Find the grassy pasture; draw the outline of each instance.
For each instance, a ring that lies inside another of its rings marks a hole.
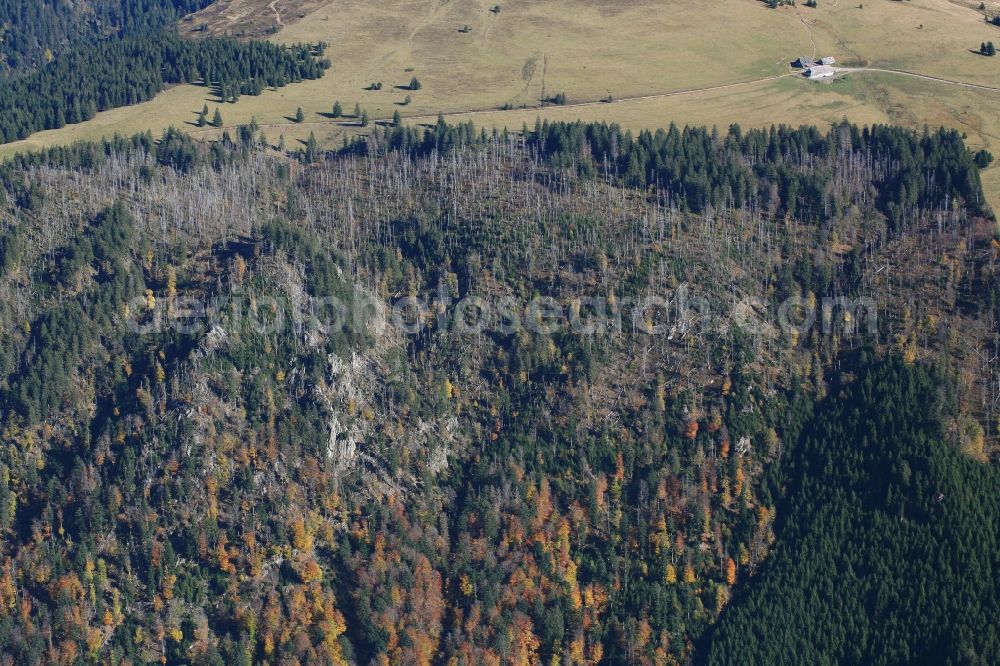
[[[792,77],[711,91],[607,104],[573,105],[605,98],[631,98],[756,80],[788,73],[788,63],[799,55],[833,55],[846,65],[892,68],[985,85],[1000,85],[1000,58],[985,58],[968,52],[990,38],[1000,43],[1000,29],[987,25],[978,10],[945,0],[821,0],[819,8],[789,7],[771,10],[757,0],[720,0],[714,3],[638,0],[610,3],[594,0],[500,0],[500,12],[489,11],[498,1],[416,0],[278,0],[230,0],[180,24],[184,30],[205,23],[209,31],[237,34],[242,23],[264,31],[268,20],[281,29],[270,38],[284,43],[326,41],[334,68],[324,77],[220,106],[227,127],[257,119],[273,142],[284,133],[288,142],[315,132],[323,141],[339,141],[342,134],[360,131],[348,121],[336,125],[326,116],[337,99],[348,114],[358,102],[375,120],[388,118],[396,111],[418,123],[442,111],[459,119],[472,110],[477,124],[517,128],[541,115],[562,119],[604,119],[635,128],[679,124],[751,125],[825,123],[845,116],[859,123],[894,122],[914,127],[943,124],[966,130],[971,144],[989,146],[1000,158],[1000,94],[884,74],[858,73],[832,84],[817,84]],[[194,127],[195,115],[207,101],[211,113],[217,105],[205,87],[180,85],[144,104],[103,113],[88,123],[36,134],[26,140],[0,147],[0,154],[76,140],[178,125],[209,138],[215,133]],[[995,168],[984,174],[994,205],[1000,206],[1000,180]],[[541,97],[565,93],[571,106],[535,108]],[[413,75],[421,79],[421,91],[402,90]],[[291,120],[301,105],[308,123],[296,126]],[[376,80],[384,83],[381,91],[364,90]]]

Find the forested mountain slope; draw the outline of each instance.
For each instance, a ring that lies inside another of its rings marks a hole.
[[[319,78],[329,66],[318,50],[309,46],[286,48],[263,42],[240,43],[226,39],[186,40],[171,32],[155,32],[114,38],[76,47],[38,71],[0,85],[0,142],[12,141],[40,130],[57,128],[91,119],[97,112],[148,101],[170,84],[199,83],[213,90],[222,102],[238,99],[241,94],[259,94],[267,87],[279,87],[308,78]]]
[[[1,51],[6,57],[5,77],[0,78],[0,143],[22,139],[36,132],[91,120],[98,112],[148,101],[170,84],[199,83],[211,89],[222,102],[236,101],[240,95],[259,95],[266,88],[278,88],[297,81],[320,78],[331,63],[323,57],[323,46],[281,46],[267,42],[239,42],[229,39],[183,39],[176,34],[176,18],[210,4],[211,0],[91,0],[87,2],[0,0]]]
[[[712,664],[991,664],[1000,653],[997,616],[1000,611],[1000,476],[995,468],[969,459],[951,445],[945,424],[956,408],[955,397],[938,375],[894,360],[873,362],[856,377],[850,377],[821,402],[783,463],[787,470],[788,496],[779,503],[777,544],[762,571],[724,612],[704,660]]]
[[[4,76],[13,76],[34,70],[66,52],[84,43],[120,33],[158,32],[172,27],[178,18],[209,5],[213,0],[79,0],[72,2],[61,0],[1,0],[0,5],[0,26],[2,30],[2,44],[3,66],[0,70]]]
[[[540,126],[536,132],[487,134],[441,123],[422,137],[390,128],[336,156],[306,144],[300,162],[269,150],[258,128],[248,126],[208,147],[176,132],[59,149],[4,164],[0,228],[0,394],[0,650],[10,663],[553,663],[683,663],[745,584],[766,568],[782,506],[775,477],[808,414],[799,395],[822,399],[860,347],[941,365],[957,385],[957,408],[942,414],[952,444],[978,460],[994,453],[996,365],[985,361],[997,331],[998,251],[959,135],[840,127],[723,133],[677,127],[636,138],[609,126]]]

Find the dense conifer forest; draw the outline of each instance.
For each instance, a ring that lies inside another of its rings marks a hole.
[[[858,376],[848,375],[815,410],[783,464],[787,495],[779,502],[776,547],[759,576],[730,604],[713,633],[706,661],[711,664],[837,663],[844,664],[992,663],[1000,650],[995,618],[1000,608],[1000,526],[1000,476],[994,468],[969,459],[949,443],[946,422],[956,414],[956,397],[938,374],[894,360],[862,362]]]
[[[26,15],[23,1],[0,5],[0,19],[5,11],[9,22],[3,45],[8,49],[8,59],[25,58],[50,40],[67,44],[56,56],[50,49],[39,66],[21,68],[18,76],[0,83],[0,143],[22,139],[39,130],[59,128],[91,119],[97,112],[150,100],[168,84],[199,83],[212,88],[222,102],[235,101],[241,95],[258,95],[264,90],[322,76],[331,63],[322,56],[322,47],[303,46],[285,47],[266,42],[240,42],[229,39],[187,40],[177,36],[173,23],[178,16],[208,4],[202,0],[137,0],[129,2],[97,2],[88,13],[67,3],[40,3]],[[23,33],[16,26],[28,26]]]
[[[853,202],[835,197],[841,180],[858,168],[858,176],[871,183],[872,191],[864,193],[895,227],[915,209],[943,205],[953,200],[978,212],[987,212],[974,155],[967,150],[958,131],[940,129],[920,135],[899,127],[882,125],[860,128],[845,121],[822,133],[818,128],[782,126],[745,131],[733,124],[723,136],[715,129],[670,126],[666,129],[639,132],[638,137],[614,124],[553,122],[539,121],[531,132],[524,128],[533,148],[551,164],[577,171],[581,176],[612,174],[624,185],[637,188],[652,186],[686,209],[696,211],[746,205],[765,206],[769,212],[811,222],[826,219]],[[387,127],[382,141],[389,149],[426,155],[482,140],[470,124],[450,128],[441,118],[434,130],[425,132],[409,127]]]
[[[931,656],[971,662],[995,652],[995,549],[996,515],[994,474],[1000,370],[994,358],[1000,299],[1000,246],[960,136],[839,125],[826,134],[807,128],[752,132],[673,128],[643,138],[602,126],[544,126],[518,134],[440,124],[423,135],[387,128],[335,155],[307,148],[295,160],[272,149],[258,127],[244,126],[208,145],[177,131],[59,148],[11,160],[0,172],[0,463],[0,657],[9,663],[332,664],[614,664],[727,663],[746,651],[779,661],[791,650],[823,661],[878,661],[880,643],[896,663]],[[815,325],[780,323],[789,302],[816,315]],[[840,592],[843,606],[823,607],[818,599]]]
[[[16,76],[39,68],[58,56],[88,42],[118,34],[154,33],[172,28],[178,18],[211,4],[212,0],[79,0],[75,2],[60,0],[1,0],[0,5],[0,24],[3,28],[2,51],[4,76]]]
[[[309,46],[287,48],[264,42],[241,43],[225,39],[187,40],[167,32],[137,37],[116,38],[77,48],[37,72],[0,85],[0,140],[5,142],[23,138],[36,131],[55,128],[90,120],[97,112],[150,100],[167,84],[200,83],[213,88],[222,101],[232,101],[242,94],[257,95],[267,88],[320,77],[330,63]]]

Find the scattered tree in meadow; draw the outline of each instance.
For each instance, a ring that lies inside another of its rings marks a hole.
[[[221,112],[217,107],[213,116],[212,125],[217,128],[221,128],[223,125],[223,120]]]
[[[994,157],[991,152],[985,149],[981,149],[974,154],[974,161],[977,167],[982,170],[988,168],[993,161]]]
[[[307,162],[314,162],[318,153],[318,143],[316,138],[314,132],[311,132],[306,143],[305,154]]]
[[[332,108],[332,112],[331,114],[333,118],[341,118],[343,115],[343,109],[341,104],[339,100],[334,103]]]

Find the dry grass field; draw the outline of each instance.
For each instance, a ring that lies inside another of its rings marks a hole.
[[[1000,94],[891,74],[858,71],[832,83],[817,83],[790,76],[788,63],[800,55],[834,55],[843,65],[903,70],[963,82],[1000,87],[1000,58],[984,58],[969,51],[988,39],[1000,42],[1000,29],[987,25],[978,9],[944,0],[820,0],[819,8],[787,7],[772,10],[756,0],[722,0],[712,3],[638,0],[611,3],[594,0],[384,0],[225,0],[181,22],[181,29],[196,34],[271,34],[270,39],[285,43],[326,41],[333,67],[323,79],[301,83],[220,107],[227,127],[257,118],[272,141],[304,138],[312,131],[323,141],[339,141],[342,134],[360,131],[349,123],[336,124],[324,116],[338,99],[349,113],[357,102],[375,119],[389,118],[396,110],[412,122],[422,122],[441,112],[484,125],[517,128],[539,116],[563,119],[604,119],[635,128],[677,124],[823,124],[845,117],[860,123],[895,122],[914,127],[940,124],[962,128],[974,146],[988,146],[1000,157]],[[105,112],[88,123],[45,132],[0,148],[0,154],[64,142],[177,125],[211,138],[192,123],[204,103],[214,109],[215,101],[203,86],[179,86],[142,105]],[[1000,167],[984,173],[992,203],[1000,208]],[[537,108],[541,97],[565,93],[569,105]],[[415,75],[423,87],[414,93],[401,89]],[[301,105],[308,122],[297,126],[291,119]],[[683,92],[736,83],[746,84],[696,92]],[[384,83],[381,91],[364,90],[375,81]],[[1000,3],[990,0],[987,8],[1000,11]],[[599,103],[609,95],[619,102]]]

